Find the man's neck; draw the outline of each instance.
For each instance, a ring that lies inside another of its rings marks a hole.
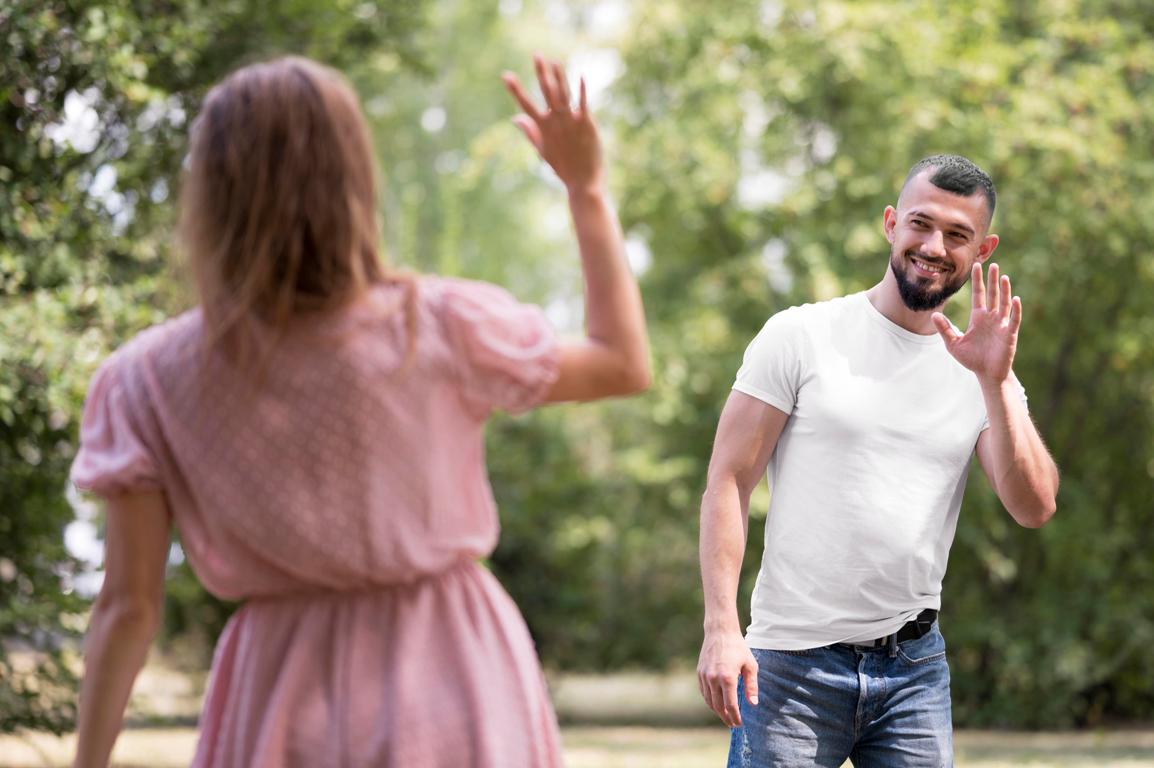
[[[931,335],[937,332],[930,317],[936,310],[915,311],[908,308],[902,300],[894,277],[889,269],[881,282],[866,291],[867,297],[875,309],[892,322],[904,329],[917,334]]]

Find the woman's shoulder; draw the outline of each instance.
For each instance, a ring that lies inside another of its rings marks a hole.
[[[171,317],[143,329],[115,350],[109,358],[108,365],[135,366],[188,356],[195,353],[201,338],[202,326],[202,314],[198,307]]]
[[[504,319],[521,318],[526,311],[537,311],[536,305],[519,299],[507,289],[499,285],[481,280],[433,275],[418,277],[416,286],[421,306],[451,325],[459,322],[498,321]]]
[[[507,289],[495,284],[481,280],[452,276],[430,275],[420,275],[415,278],[417,291],[423,301],[441,309],[460,303],[478,302],[479,303],[517,301]]]

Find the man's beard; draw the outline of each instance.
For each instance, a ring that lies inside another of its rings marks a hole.
[[[895,252],[891,251],[890,266],[896,280],[901,298],[906,307],[913,311],[925,311],[939,308],[952,296],[965,285],[968,275],[963,273],[951,280],[946,281],[941,288],[932,289],[918,276],[911,277],[907,276],[907,270],[912,269]],[[919,256],[916,251],[907,251],[905,257]],[[924,259],[927,263],[934,264],[939,263],[932,259]]]

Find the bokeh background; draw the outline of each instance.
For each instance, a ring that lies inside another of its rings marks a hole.
[[[596,406],[561,406],[491,423],[488,460],[505,530],[490,564],[523,609],[547,669],[578,673],[691,669],[700,646],[702,614],[696,543],[698,510],[715,424],[745,346],[769,315],[787,306],[863,289],[881,279],[888,256],[880,219],[913,161],[937,151],[964,153],[990,172],[998,186],[999,261],[1026,307],[1016,367],[1035,418],[1063,473],[1058,516],[1040,532],[1016,527],[977,471],[971,479],[946,580],[942,623],[951,648],[956,723],[961,726],[1054,729],[1154,721],[1154,82],[1154,14],[1146,0],[812,2],[659,0],[1,0],[0,5],[0,731],[67,728],[72,717],[76,644],[99,573],[100,513],[67,490],[86,383],[100,360],[139,329],[189,307],[193,299],[173,238],[174,206],[188,127],[208,86],[240,64],[283,52],[304,53],[345,70],[364,100],[379,155],[384,247],[393,265],[501,282],[524,299],[541,302],[562,331],[580,331],[580,273],[562,189],[509,121],[515,110],[498,77],[507,68],[529,80],[533,50],[563,58],[588,79],[612,166],[612,187],[643,289],[652,336],[655,384],[644,396]],[[201,667],[231,608],[203,593],[184,563],[174,544],[162,645]],[[767,493],[755,495],[741,601],[743,617],[759,559]],[[950,311],[964,328],[968,290]]]

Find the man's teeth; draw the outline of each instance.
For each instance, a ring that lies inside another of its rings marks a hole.
[[[945,271],[943,267],[932,265],[917,259],[914,259],[915,264],[917,264],[921,268],[927,271],[938,273]]]

